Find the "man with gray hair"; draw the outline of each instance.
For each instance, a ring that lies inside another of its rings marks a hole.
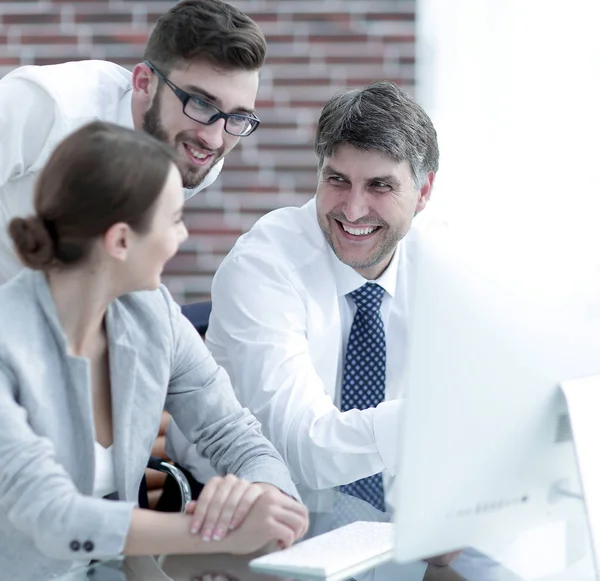
[[[315,144],[318,161],[317,195],[303,207],[278,209],[261,218],[249,232],[240,238],[215,275],[212,290],[213,308],[206,341],[216,360],[228,370],[239,400],[259,418],[264,431],[282,454],[297,483],[315,489],[337,487],[383,510],[396,471],[398,424],[405,395],[401,382],[403,368],[415,241],[410,228],[414,217],[427,206],[438,166],[437,134],[426,112],[402,89],[392,82],[377,82],[363,89],[341,92],[326,104],[319,119]]]

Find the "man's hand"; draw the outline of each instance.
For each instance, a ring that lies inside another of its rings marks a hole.
[[[437,556],[425,559],[425,561],[434,566],[441,567],[448,566],[462,551],[455,551],[450,553]]]

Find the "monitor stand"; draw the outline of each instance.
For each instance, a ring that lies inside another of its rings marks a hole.
[[[596,580],[600,581],[600,445],[600,376],[592,376],[585,378],[566,381],[561,384],[561,388],[566,400],[576,459],[578,467],[584,504],[587,517]]]

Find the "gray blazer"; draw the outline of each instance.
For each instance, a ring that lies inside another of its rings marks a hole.
[[[269,482],[297,498],[297,493],[281,457],[261,433],[258,421],[236,401],[227,374],[217,365],[192,325],[185,319],[165,288],[123,296],[110,305],[106,318],[108,338],[114,432],[114,456],[119,502],[91,497],[94,480],[94,428],[88,360],[68,355],[66,342],[44,274],[26,270],[0,288],[0,577],[10,579],[43,579],[67,571],[75,559],[96,559],[121,553],[143,473],[158,430],[163,407],[169,411],[188,440],[195,443],[198,453],[209,457],[218,474],[232,473],[250,480]]]

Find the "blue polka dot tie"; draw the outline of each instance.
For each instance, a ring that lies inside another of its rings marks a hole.
[[[341,412],[353,409],[365,409],[375,407],[384,400],[386,371],[386,350],[385,333],[380,310],[384,289],[375,283],[367,283],[350,294],[357,307],[350,333],[345,358],[341,398]],[[380,510],[385,510],[382,475],[379,473],[340,487],[341,492],[352,495],[367,501]]]

